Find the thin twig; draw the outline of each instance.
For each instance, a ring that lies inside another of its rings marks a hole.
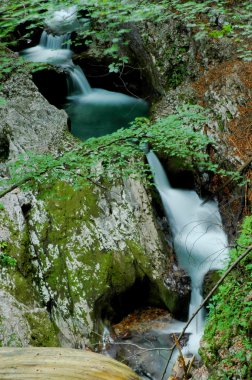
[[[183,354],[181,348],[179,341],[176,335],[174,334],[173,333],[173,337],[175,344],[175,345],[177,348],[179,352],[179,358],[181,358],[182,365],[184,374],[183,378],[187,379],[187,368]]]
[[[208,294],[198,308],[197,308],[188,321],[177,339],[178,339],[178,343],[180,341],[184,334],[187,328],[198,313],[211,297],[231,271],[235,268],[240,261],[247,256],[247,255],[252,249],[252,245],[251,245],[249,246],[248,246],[245,252],[238,257],[235,261],[225,272],[219,280],[214,287]],[[170,361],[173,353],[176,347],[176,344],[174,344],[171,350],[171,352],[168,360],[165,367],[161,380],[163,380]]]
[[[142,351],[141,354],[142,352],[155,351],[169,351],[173,348],[166,347],[168,348],[160,347],[146,348],[138,345],[134,343],[128,342],[109,342],[110,345],[126,345],[130,346],[135,347]],[[136,355],[139,353],[135,353]]]

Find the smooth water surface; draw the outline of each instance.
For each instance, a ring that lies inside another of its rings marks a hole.
[[[101,89],[92,89],[82,69],[73,63],[72,58],[72,52],[70,49],[70,33],[58,35],[49,34],[43,30],[39,45],[25,50],[21,53],[28,61],[50,63],[60,67],[67,73],[68,91],[68,95],[66,102],[65,109],[69,116],[71,121],[71,130],[72,134],[84,140],[93,137],[97,137],[112,133],[118,129],[127,127],[136,117],[147,116],[148,112],[148,105],[144,100],[120,93],[108,91]],[[60,19],[68,25],[67,21],[74,17],[74,8],[67,11],[58,11],[50,24],[55,30]]]
[[[148,107],[146,102],[141,99],[134,98],[121,93],[112,92],[100,89],[93,89],[88,95],[68,97],[68,102],[66,106],[66,110],[69,115],[71,122],[71,131],[73,134],[81,139],[86,139],[92,137],[97,137],[112,133],[118,129],[129,126],[129,123],[135,119],[135,117],[146,116],[148,112]]]

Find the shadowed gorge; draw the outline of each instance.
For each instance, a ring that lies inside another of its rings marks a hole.
[[[35,378],[74,377],[87,380],[105,379],[124,380],[217,380],[222,379],[247,380],[252,377],[251,368],[252,188],[251,184],[252,102],[251,4],[249,0],[242,1],[124,0],[52,1],[28,0],[24,3],[3,0],[0,12],[0,331],[0,371],[4,379],[13,375]]]
[[[160,298],[159,291],[155,286],[146,276],[144,278],[136,280],[132,287],[123,292],[119,294],[116,294],[106,299],[99,299],[97,302],[96,311],[96,315],[100,315],[103,321],[109,321],[110,324],[115,324],[121,321],[125,317],[136,310],[143,309],[152,306],[156,306],[166,308],[164,301]]]

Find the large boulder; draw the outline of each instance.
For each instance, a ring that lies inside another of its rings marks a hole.
[[[7,271],[4,277],[0,278],[0,285],[20,302],[28,305],[29,309],[46,308],[62,346],[83,347],[89,340],[94,341],[93,332],[102,333],[103,323],[118,321],[127,313],[140,306],[152,305],[166,307],[177,316],[184,315],[189,302],[190,288],[187,284],[183,290],[179,279],[183,276],[171,262],[172,256],[157,225],[149,196],[142,183],[129,178],[106,189],[92,185],[85,185],[76,191],[72,185],[61,182],[56,182],[41,189],[36,197],[31,192],[25,195],[18,190],[5,196],[2,201],[5,208],[2,213],[0,240],[7,243],[6,252],[17,260],[17,267]],[[52,330],[51,339],[46,333],[43,339],[52,342],[55,335]],[[20,305],[21,314],[26,317]],[[37,339],[33,345],[38,345]],[[29,343],[33,344],[30,338]]]
[[[1,200],[0,227],[0,332],[0,346],[19,347],[25,347],[30,345],[41,346],[55,346],[59,345],[57,334],[57,330],[53,324],[37,289],[33,282],[33,277],[29,260],[28,249],[28,234],[24,216],[25,198],[18,191],[9,194]],[[4,265],[3,257],[16,259],[16,266]]]
[[[62,144],[64,133],[68,128],[67,123],[67,115],[64,110],[60,110],[53,106],[42,96],[33,82],[29,74],[17,74],[12,76],[2,84],[0,94],[3,101],[0,106],[0,159],[14,158],[19,154],[29,150],[42,153],[55,150]]]

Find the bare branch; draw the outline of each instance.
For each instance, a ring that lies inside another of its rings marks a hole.
[[[252,250],[252,245],[248,246],[244,253],[239,256],[235,261],[225,272],[219,280],[214,287],[208,294],[198,308],[197,308],[188,321],[177,339],[178,339],[178,343],[180,341],[184,334],[187,328],[190,324],[194,318],[202,308],[208,301],[224,280],[229,274],[237,265],[242,259],[246,257],[248,253]],[[168,360],[165,367],[161,380],[163,380],[170,361],[173,353],[176,347],[176,344],[174,344],[171,350],[171,352]]]

